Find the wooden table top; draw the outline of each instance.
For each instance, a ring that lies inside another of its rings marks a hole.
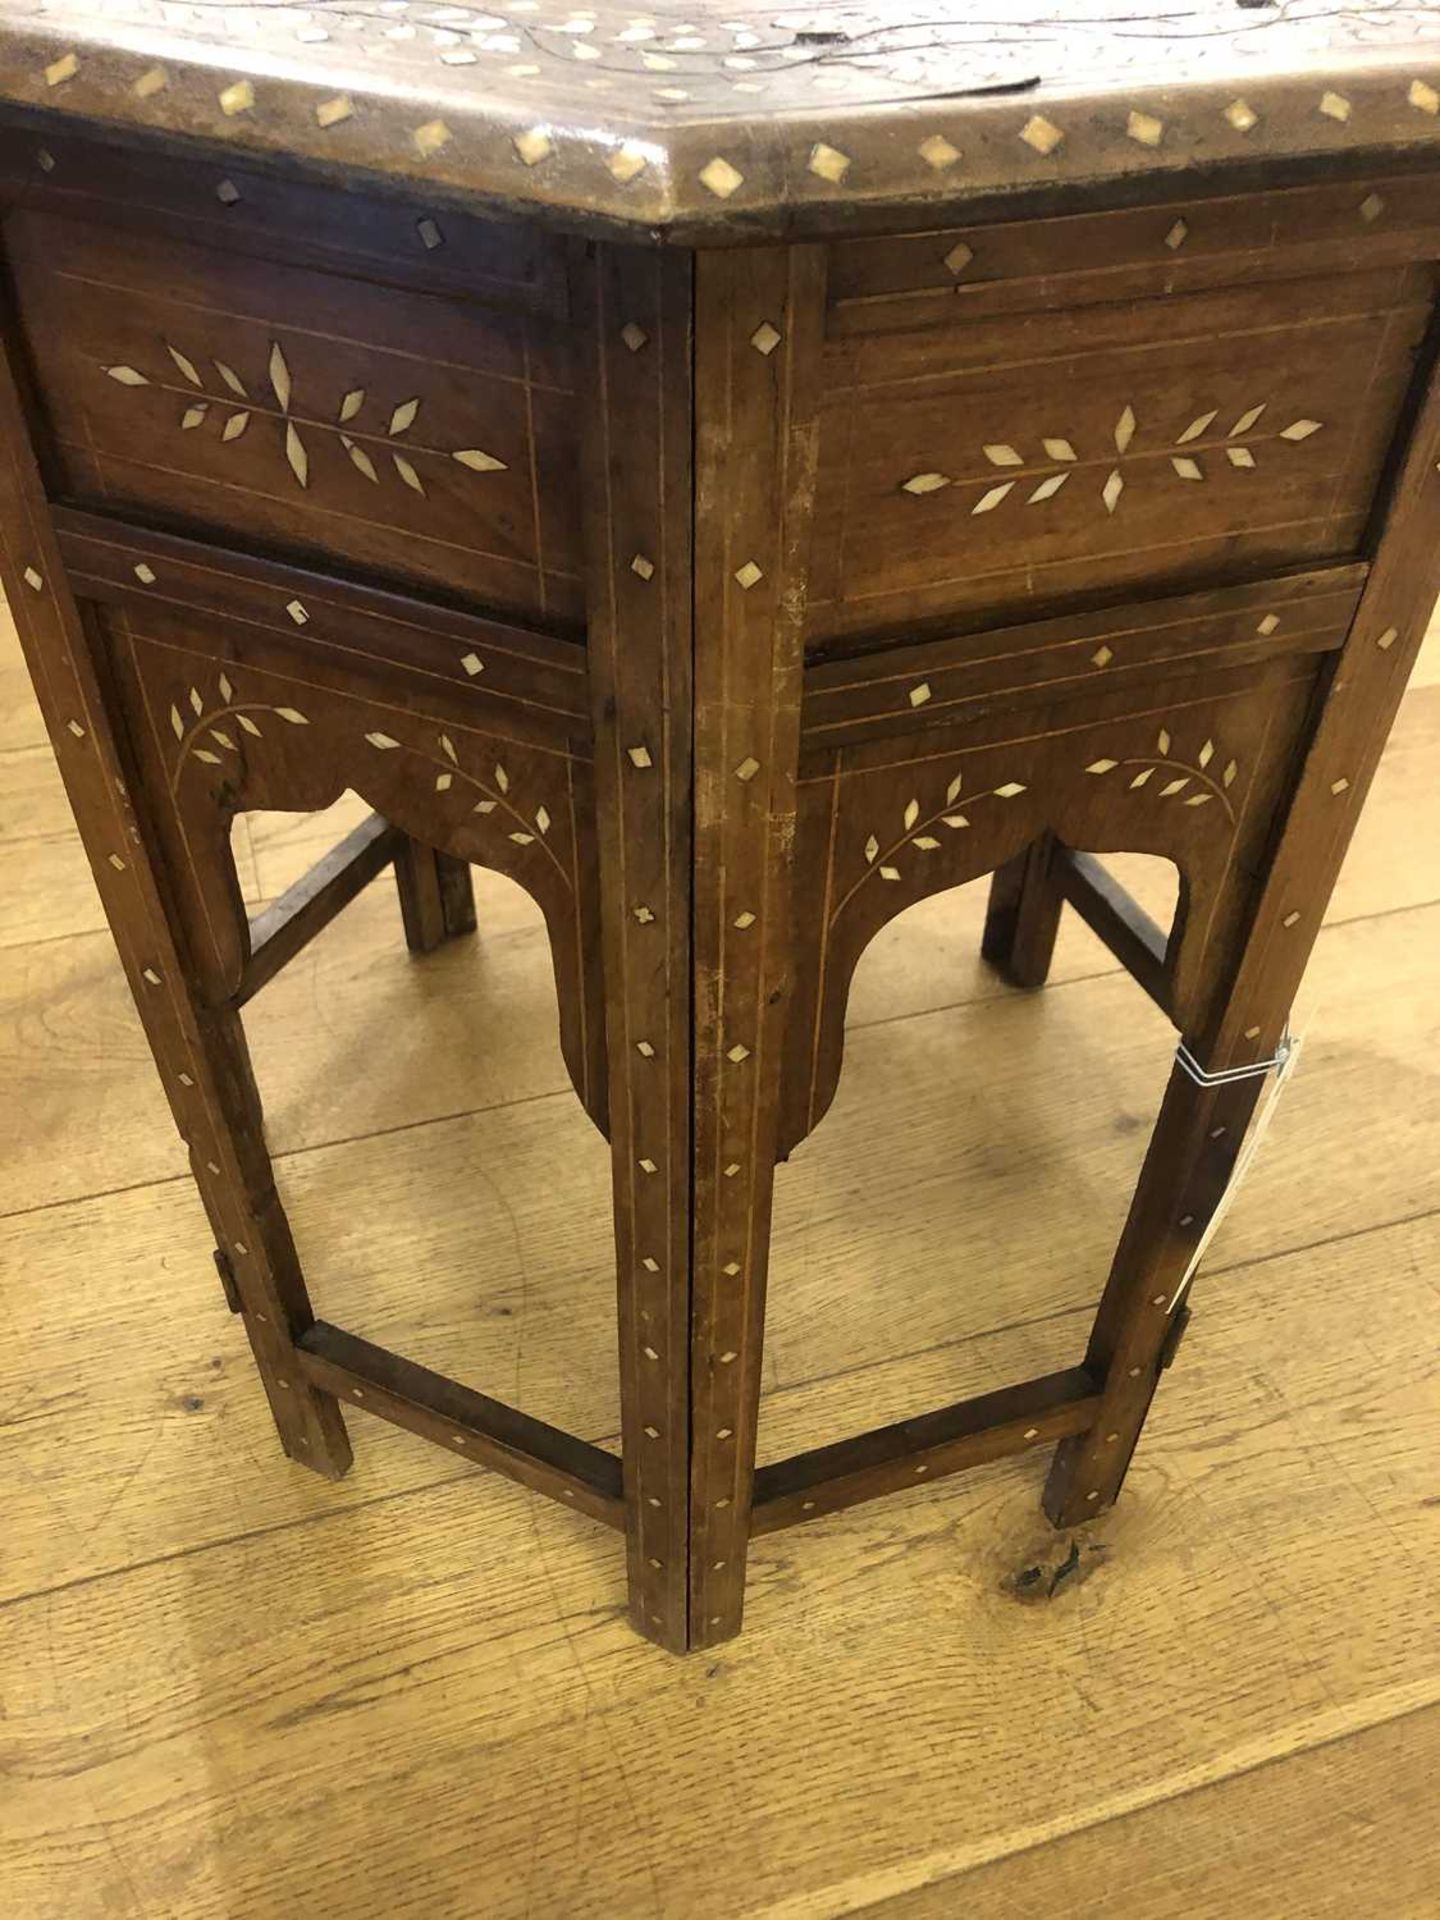
[[[221,142],[231,149],[294,156],[328,170],[396,176],[557,218],[698,239],[848,230],[902,214],[907,223],[999,193],[1229,163],[1440,147],[1440,0],[1370,0],[1360,9],[1325,0],[1108,0],[1103,9],[1066,0],[910,0],[883,6],[784,7],[747,0],[693,0],[659,7],[506,0],[484,7],[389,0],[247,6],[146,0],[0,0],[0,99],[108,123]]]

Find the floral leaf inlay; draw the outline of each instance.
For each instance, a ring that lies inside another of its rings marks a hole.
[[[378,484],[378,474],[367,452],[346,436],[342,436],[342,443],[354,465],[371,483]]]
[[[1100,778],[1120,769],[1128,775],[1126,785],[1131,793],[1149,789],[1156,800],[1181,798],[1185,807],[1198,808],[1218,799],[1233,825],[1235,815],[1227,793],[1239,774],[1238,761],[1230,758],[1218,783],[1207,770],[1218,751],[1213,737],[1206,737],[1191,763],[1178,756],[1170,729],[1161,726],[1157,732],[1154,754],[1119,758],[1103,756],[1090,762],[1084,771]],[[1161,776],[1161,785],[1151,786],[1157,775]]]
[[[292,421],[287,420],[285,432],[285,450],[286,458],[302,488],[308,486],[308,473],[309,469],[308,454]]]
[[[289,412],[292,390],[292,384],[289,368],[279,342],[272,342],[268,366],[271,385],[282,412]]]
[[[449,793],[462,783],[479,794],[470,812],[484,818],[498,812],[507,817],[506,838],[517,847],[537,846],[568,891],[575,881],[548,839],[554,822],[544,802],[533,804],[527,817],[515,800],[508,798],[512,777],[501,763],[493,767],[494,788],[464,766],[454,738],[443,731],[430,736],[436,746],[412,745],[378,728],[363,733],[364,741],[379,752],[407,755],[431,767],[435,794]],[[294,727],[310,726],[309,717],[295,707],[255,701],[237,702],[235,688],[226,672],[220,672],[216,682],[223,704],[211,711],[199,687],[189,687],[185,696],[197,719],[189,724],[178,701],[170,706],[170,724],[180,744],[172,773],[172,791],[177,785],[187,763],[192,760],[213,768],[223,768],[227,762],[204,742],[208,739],[239,760],[241,751],[234,737],[218,722],[232,722],[254,739],[265,739],[265,731],[253,716],[269,714]],[[648,909],[635,909],[637,919],[653,918]],[[236,776],[243,772],[243,761],[233,769]]]
[[[1270,405],[1264,401],[1244,409],[1229,428],[1215,426],[1223,418],[1217,406],[1193,415],[1158,445],[1155,435],[1143,435],[1133,405],[1124,404],[1107,438],[1114,446],[1083,458],[1068,435],[1043,435],[1038,455],[1007,441],[984,441],[979,448],[980,470],[966,474],[954,467],[912,473],[899,482],[900,491],[917,498],[980,482],[983,488],[967,509],[972,516],[989,515],[1007,502],[1023,477],[1024,486],[1014,497],[1031,507],[1055,499],[1080,466],[1088,464],[1104,473],[1099,498],[1107,514],[1115,514],[1138,461],[1149,473],[1166,468],[1182,482],[1205,484],[1213,477],[1211,470],[1188,449],[1222,455],[1234,472],[1254,471],[1258,467],[1254,446],[1243,439],[1260,427]],[[1303,416],[1276,430],[1267,430],[1259,441],[1302,443],[1325,426],[1322,421]],[[985,468],[1015,469],[1015,477],[992,485]]]
[[[316,411],[305,406],[297,393],[293,371],[279,340],[270,341],[265,374],[274,397],[273,407],[252,399],[245,381],[231,364],[211,356],[216,382],[208,387],[199,361],[181,347],[162,338],[158,346],[175,370],[155,376],[127,363],[102,365],[101,372],[123,386],[185,395],[185,404],[175,417],[180,431],[192,433],[205,427],[212,414],[217,418],[219,443],[229,446],[244,436],[257,416],[274,419],[281,428],[279,445],[291,474],[301,487],[308,489],[318,477],[313,468],[314,434],[337,438],[351,465],[371,484],[381,485],[383,470],[362,442],[384,447],[396,437],[411,434],[425,405],[422,395],[409,395],[393,405],[383,428],[362,429],[357,423],[367,404],[367,389],[351,387]],[[429,497],[422,464],[427,459],[452,461],[475,475],[507,472],[507,461],[482,448],[427,445],[411,436],[403,454],[390,447],[390,463],[396,481],[421,498]]]

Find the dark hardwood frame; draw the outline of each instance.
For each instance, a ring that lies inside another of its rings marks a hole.
[[[1133,591],[1096,605],[935,628],[930,590],[877,642],[846,617],[826,633],[807,588],[823,473],[826,374],[883,345],[896,307],[939,323],[918,251],[945,235],[883,241],[753,245],[699,253],[577,242],[499,298],[564,327],[583,396],[584,641],[562,609],[492,612],[411,587],[61,496],[50,471],[45,404],[13,313],[0,396],[0,514],[6,585],[95,877],[214,1231],[227,1299],[243,1319],[286,1452],[332,1478],[350,1464],[342,1404],[369,1411],[625,1532],[633,1624],[673,1651],[714,1644],[739,1630],[750,1538],[1006,1454],[1056,1446],[1044,1506],[1058,1526],[1079,1523],[1112,1503],[1188,1314],[1178,1283],[1227,1183],[1424,627],[1440,528],[1440,400],[1429,337],[1378,488],[1330,516],[1364,538],[1257,577]],[[1209,1085],[1177,1065],[1082,1363],[755,1469],[771,1201],[776,1161],[817,1123],[835,1090],[850,969],[872,933],[912,898],[993,871],[984,955],[1019,987],[1042,984],[1067,902],[1170,1017],[1203,1073],[1255,1072]],[[613,1156],[623,1433],[621,1458],[315,1319],[273,1181],[239,1011],[372,877],[394,866],[408,945],[418,954],[475,926],[467,863],[483,858],[540,897],[555,946],[566,1060]],[[237,919],[224,835],[241,804],[322,804],[362,767],[378,811],[254,924]],[[1426,299],[1432,222],[1355,238],[1405,326]],[[1178,779],[1198,811],[1138,811],[1109,771],[1167,756],[1172,706],[1206,743]],[[1167,936],[1118,887],[1099,856],[1130,846],[1178,860],[1183,911]],[[919,782],[938,766],[981,767],[981,827],[915,838]],[[287,723],[235,745],[193,675],[235,673],[272,689],[255,708]],[[871,810],[904,824],[905,872],[868,846],[840,900],[832,880],[858,844]],[[1343,206],[1310,195],[1302,267],[1333,255]],[[1127,290],[1147,286],[1130,210],[1114,217]],[[1078,314],[1095,299],[1089,226],[1071,260]],[[455,293],[452,271],[407,263],[399,284]],[[1204,773],[1224,729],[1244,743],[1221,782]],[[1018,283],[981,296],[1000,317],[1036,296]],[[552,783],[518,809],[516,767]],[[449,802],[457,778],[487,797],[460,815]],[[517,824],[500,839],[478,839],[497,810]],[[193,748],[207,724],[224,751]]]

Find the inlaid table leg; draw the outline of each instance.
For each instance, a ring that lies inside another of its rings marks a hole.
[[[403,841],[395,859],[395,877],[407,945],[414,954],[430,953],[446,940],[476,930],[476,912],[469,863],[428,847],[408,836]]]
[[[795,819],[805,574],[816,456],[815,380],[821,364],[823,285],[819,250],[800,247],[701,255],[698,265],[696,320],[697,438],[696,507],[695,1137],[691,1523],[691,1644],[708,1645],[737,1633],[741,1622],[755,1455],[783,1030],[791,971],[790,869]]]
[[[618,1297],[623,1465],[631,1620],[639,1632],[678,1653],[687,1647],[687,1498],[689,1461],[691,668],[691,277],[684,257],[601,246],[577,264],[577,300],[591,355],[579,387],[592,396],[587,427],[588,647],[592,697]]]
[[[295,1366],[294,1343],[313,1321],[289,1230],[276,1194],[239,1018],[231,1008],[208,1003],[192,964],[145,816],[137,803],[78,610],[63,576],[49,512],[32,455],[9,363],[0,370],[0,533],[4,548],[4,580],[42,711],[112,932],[216,1238],[227,1295],[241,1312],[285,1452],[328,1477],[338,1477],[350,1464],[349,1443],[335,1398],[313,1386]]]
[[[1026,850],[997,869],[992,879],[982,940],[982,956],[1015,986],[1028,989],[1042,987],[1050,971],[1064,901],[1054,858],[1058,845],[1053,834],[1042,834]]]
[[[1419,414],[1396,489],[1397,502],[1325,697],[1246,936],[1208,1014],[1187,1039],[1189,1052],[1207,1076],[1251,1065],[1274,1054],[1429,617],[1426,559],[1440,540],[1440,390],[1436,387]],[[1224,1189],[1261,1087],[1257,1079],[1201,1086],[1177,1062],[1091,1336],[1085,1364],[1103,1385],[1103,1402],[1094,1427],[1058,1448],[1045,1493],[1045,1510],[1057,1525],[1073,1524],[1108,1506],[1120,1489],[1156,1385],[1175,1338],[1176,1293],[1195,1245]]]

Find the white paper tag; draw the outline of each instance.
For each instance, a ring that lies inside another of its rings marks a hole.
[[[1192,1281],[1216,1233],[1222,1224],[1247,1174],[1272,1121],[1281,1096],[1298,1064],[1310,1022],[1306,1031],[1289,1037],[1287,1050],[1275,1070],[1264,1104],[1254,1122],[1222,1195],[1193,1251],[1184,1273],[1167,1308],[1167,1313],[1173,1313]]]

